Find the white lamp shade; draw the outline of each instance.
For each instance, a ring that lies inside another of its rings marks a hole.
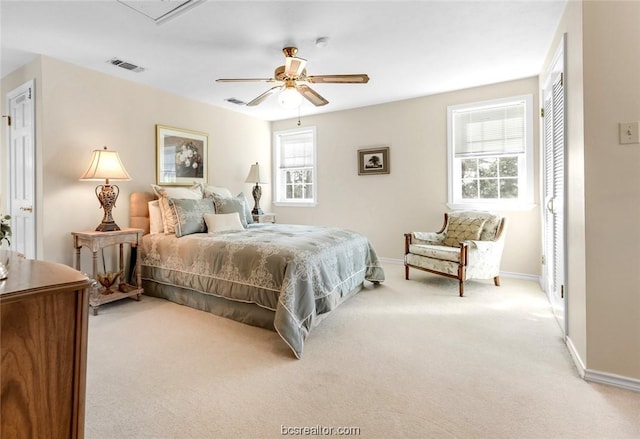
[[[295,87],[287,86],[279,95],[278,99],[281,106],[286,109],[295,109],[301,106],[303,100],[303,96],[297,91]]]
[[[113,180],[131,180],[131,178],[124,167],[117,152],[108,150],[106,146],[101,150],[94,150],[88,167],[81,177],[80,180]]]
[[[250,183],[257,183],[264,184],[269,183],[263,170],[261,170],[260,166],[257,161],[255,164],[251,166],[250,170],[245,182]]]

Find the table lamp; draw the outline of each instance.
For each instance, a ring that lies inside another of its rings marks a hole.
[[[261,215],[264,213],[260,207],[259,202],[262,194],[262,190],[259,184],[265,184],[268,182],[264,174],[261,170],[260,166],[257,161],[255,164],[251,166],[250,170],[245,182],[250,183],[255,183],[255,186],[253,188],[252,193],[254,200],[254,207],[252,211],[252,215]]]
[[[89,166],[80,179],[82,181],[100,181],[105,180],[105,184],[98,185],[95,190],[96,195],[104,212],[103,218],[101,224],[94,230],[102,232],[116,231],[121,229],[113,219],[111,211],[115,206],[116,201],[119,194],[119,187],[115,185],[110,185],[110,180],[118,180],[127,181],[132,179],[125,169],[116,151],[107,150],[106,146],[101,150],[98,149],[93,151]]]

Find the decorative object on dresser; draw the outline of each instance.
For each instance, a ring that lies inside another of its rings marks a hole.
[[[247,183],[255,183],[255,186],[253,188],[252,193],[254,200],[254,207],[251,213],[254,215],[262,215],[263,212],[259,204],[262,192],[262,190],[259,184],[266,184],[268,181],[258,162],[251,166],[249,173],[245,181]]]
[[[0,437],[5,438],[84,438],[84,429],[88,322],[87,290],[90,284],[89,279],[77,271],[65,265],[45,261],[25,259],[12,251],[9,277],[0,283],[0,335],[1,369]]]
[[[121,229],[115,222],[112,216],[112,212],[119,194],[119,187],[115,185],[110,185],[110,180],[120,180],[127,181],[132,179],[125,169],[116,151],[109,151],[105,145],[102,150],[94,150],[88,167],[80,179],[83,181],[98,181],[105,180],[105,184],[97,186],[95,190],[96,195],[104,212],[103,218],[101,224],[94,230],[102,232],[116,231]]]
[[[156,181],[158,185],[191,186],[194,182],[204,184],[207,180],[208,134],[200,132],[164,126],[156,124],[156,146],[157,168]]]
[[[405,278],[409,280],[409,268],[413,268],[459,280],[459,297],[464,296],[464,281],[472,279],[493,279],[496,286],[500,285],[499,273],[506,232],[506,218],[490,212],[476,211],[455,211],[444,214],[444,224],[438,232],[414,232],[405,234]]]
[[[377,147],[379,148],[358,149],[358,175],[381,174],[390,174],[390,168],[389,147]]]
[[[0,214],[0,280],[6,279],[8,275],[9,257],[9,251],[1,249],[5,241],[9,247],[10,246],[10,242],[9,238],[12,234],[11,229],[11,215],[4,215]]]
[[[140,260],[137,256],[137,250],[141,242],[145,230],[134,228],[125,228],[118,231],[100,233],[93,231],[72,232],[76,254],[76,269],[81,270],[81,248],[85,246],[91,250],[93,258],[92,275],[105,289],[101,291],[97,290],[92,292],[89,302],[93,315],[97,315],[99,306],[111,302],[129,297],[138,300],[143,293],[140,265]],[[111,272],[100,274],[97,270],[97,251],[112,245],[119,245],[119,271],[115,273]],[[129,244],[131,248],[131,264],[134,265],[135,285],[127,283],[124,274],[124,244]],[[120,279],[116,289],[111,289],[118,278]],[[101,294],[93,294],[98,292]]]

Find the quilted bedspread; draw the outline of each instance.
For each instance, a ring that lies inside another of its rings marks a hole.
[[[360,286],[364,280],[379,282],[384,281],[384,273],[373,247],[365,236],[345,229],[297,225],[269,224],[254,224],[244,231],[232,231],[213,234],[199,233],[178,238],[174,235],[155,234],[145,235],[140,251],[143,279],[172,285],[236,301],[252,303],[275,312],[274,327],[283,340],[289,345],[298,359],[302,356],[304,342],[317,316],[334,309],[344,296]]]

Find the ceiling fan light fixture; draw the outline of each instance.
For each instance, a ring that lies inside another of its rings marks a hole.
[[[296,109],[301,106],[303,100],[303,96],[296,90],[295,86],[286,86],[280,93],[278,97],[278,101],[281,107],[289,110]]]

